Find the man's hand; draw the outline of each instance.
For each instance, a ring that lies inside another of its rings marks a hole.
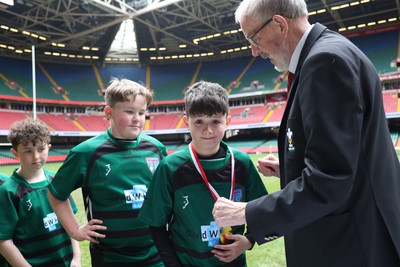
[[[221,196],[216,202],[214,206],[212,214],[216,223],[219,227],[225,227],[238,225],[242,225],[246,224],[245,212],[245,208],[248,203],[240,202],[234,202],[227,199]]]
[[[261,159],[258,160],[257,168],[259,172],[260,172],[265,176],[275,176],[279,178],[280,177],[280,173],[279,160],[278,158],[271,154],[270,154],[265,157]]]

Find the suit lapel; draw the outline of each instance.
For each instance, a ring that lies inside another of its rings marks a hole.
[[[298,76],[301,70],[303,64],[310,50],[315,42],[326,29],[326,27],[318,23],[316,23],[308,35],[303,48],[300,54],[299,60],[288,97],[287,104],[280,125],[278,139],[278,143],[279,159],[281,163],[280,168],[282,179],[284,176],[284,161],[285,148],[285,143],[287,120],[297,89],[298,81]]]

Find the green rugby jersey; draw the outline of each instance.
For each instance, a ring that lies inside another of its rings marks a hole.
[[[51,207],[47,197],[48,185],[55,173],[43,168],[46,177],[45,181],[34,183],[28,183],[15,170],[10,178],[6,180],[0,188],[0,201],[2,208],[0,211],[0,221],[4,222],[0,228],[0,240],[7,240],[12,239],[14,243],[21,252],[27,261],[33,266],[48,266],[54,267],[69,266],[73,255],[71,239],[62,226]],[[77,211],[75,204],[71,201],[74,212]]]
[[[89,220],[93,218],[102,220],[107,229],[104,233],[107,238],[99,239],[100,245],[91,244],[91,256],[93,266],[125,266],[130,263],[134,266],[163,266],[150,234],[147,224],[137,218],[153,174],[161,159],[167,155],[165,146],[153,137],[141,133],[135,141],[118,140],[112,136],[109,128],[107,132],[92,138],[74,147],[57,173],[49,188],[56,199],[63,200],[74,190],[81,187]]]
[[[1,173],[0,174],[0,187],[4,182],[4,181],[8,179],[10,177],[8,175]]]
[[[157,227],[169,224],[169,229],[174,249],[180,261],[183,266],[246,266],[245,253],[240,256],[229,265],[218,260],[210,251],[219,239],[220,231],[213,220],[212,211],[215,201],[204,181],[196,169],[187,146],[186,148],[170,155],[161,162],[154,176],[139,217],[152,226]],[[234,189],[233,200],[237,201],[246,202],[268,194],[258,173],[248,155],[240,151],[232,149],[234,155],[236,182]],[[226,157],[221,159],[199,160],[209,181],[221,197],[229,198],[231,186],[231,165],[229,151],[225,142],[220,142],[226,149]],[[244,234],[244,226],[233,227],[233,234]]]
[[[7,262],[4,257],[3,258],[0,254],[0,267],[5,267],[9,266]],[[7,175],[0,173],[0,187],[4,182],[5,180],[9,178]]]

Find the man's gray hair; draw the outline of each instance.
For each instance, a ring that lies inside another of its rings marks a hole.
[[[255,22],[263,23],[274,15],[280,15],[284,17],[294,19],[300,17],[307,16],[308,12],[306,2],[303,0],[243,0],[238,7],[235,13],[235,19],[237,23],[241,23],[246,16],[251,16]]]

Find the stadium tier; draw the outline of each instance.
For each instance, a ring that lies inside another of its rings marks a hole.
[[[135,65],[108,66],[74,65],[36,62],[36,94],[38,98],[70,101],[88,101],[99,102],[103,101],[102,91],[113,77],[126,78],[143,83],[155,92],[154,101],[165,101],[182,99],[185,88],[199,80],[205,80],[219,83],[229,90],[230,95],[249,93],[260,91],[272,92],[282,88],[286,88],[286,75],[276,72],[270,62],[261,58],[243,57],[245,58],[230,59],[219,61],[187,64],[165,65],[149,65],[144,67]],[[375,34],[355,37],[351,39],[372,61],[380,73],[386,73],[397,72],[397,65],[392,63],[398,58],[399,44],[399,30],[394,30]],[[0,58],[0,95],[22,96],[27,98],[32,97],[32,67],[30,61],[19,60],[6,58]]]
[[[373,34],[351,38],[351,41],[357,45],[368,57],[373,63],[380,74],[388,73],[397,72],[397,68],[396,64],[390,64],[398,57],[399,45],[399,31],[395,30],[396,31],[388,31],[377,34]]]
[[[101,110],[104,105],[104,91],[113,77],[130,79],[144,84],[154,91],[154,101],[148,112],[145,130],[150,134],[187,134],[186,125],[182,122],[183,98],[186,88],[197,81],[204,80],[218,83],[227,89],[230,96],[232,121],[229,130],[277,127],[283,115],[287,97],[287,73],[277,73],[270,62],[261,58],[245,57],[209,62],[139,66],[131,64],[98,66],[92,65],[74,65],[36,62],[36,98],[39,103],[37,107],[37,117],[48,124],[51,131],[62,132],[67,136],[81,135],[90,136],[107,129],[109,125]],[[32,66],[30,61],[5,58],[0,58],[0,137],[5,136],[12,122],[32,116]],[[400,118],[400,103],[399,94],[400,74],[397,61],[400,57],[399,30],[392,30],[360,36],[351,36],[351,40],[369,57],[383,77],[395,77],[386,84],[382,93],[385,111],[389,118]],[[276,140],[259,140],[255,142],[240,142],[241,149],[249,153],[264,153],[276,151]],[[398,131],[392,134],[393,145],[398,145]],[[170,151],[178,150],[183,144],[170,144]],[[54,155],[55,160],[61,156]],[[232,146],[237,146],[233,141]]]

